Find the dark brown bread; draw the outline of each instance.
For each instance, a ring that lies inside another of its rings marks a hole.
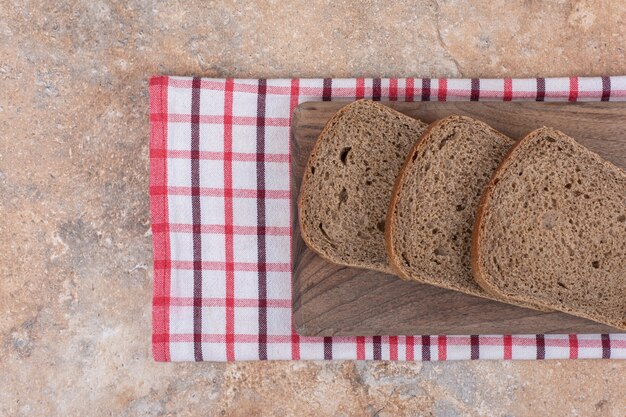
[[[432,124],[409,154],[396,182],[388,213],[386,236],[388,257],[397,274],[406,279],[414,280],[478,296],[493,298],[502,301],[501,297],[490,296],[474,281],[471,270],[470,251],[471,237],[475,214],[482,192],[491,175],[513,144],[513,140],[496,131],[482,122],[464,116],[451,116]],[[528,303],[517,303],[528,308]]]
[[[302,236],[307,245],[327,260],[340,264],[377,270],[392,273],[386,258],[384,239],[384,222],[394,181],[409,150],[428,125],[380,104],[369,100],[360,100],[344,107],[333,116],[322,132],[312,151],[303,177],[299,200],[299,216]]]
[[[563,133],[549,128],[542,128],[534,131],[518,142],[494,174],[482,198],[473,233],[472,265],[476,281],[489,293],[509,299],[535,303],[607,324],[622,329],[626,329],[626,173],[587,149]]]

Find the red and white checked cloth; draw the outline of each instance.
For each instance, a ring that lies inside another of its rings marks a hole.
[[[453,100],[626,101],[626,77],[507,79],[210,79],[158,76],[150,79],[150,190],[152,229],[154,246],[153,354],[156,361],[201,361],[337,359],[427,360],[488,359],[626,358],[626,335],[622,334],[415,336],[340,337],[300,337],[294,331],[291,312],[291,251],[289,126],[292,110],[301,102],[367,98],[404,101]]]

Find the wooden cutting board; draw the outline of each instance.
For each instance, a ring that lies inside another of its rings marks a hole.
[[[313,145],[327,121],[345,102],[311,102],[302,104],[294,110],[291,133],[292,167],[293,286],[293,312],[296,331],[305,336],[370,335],[580,333],[597,333],[620,332],[611,327],[558,312],[539,312],[414,282],[408,282],[387,274],[335,265],[324,260],[306,247],[300,235],[297,213],[297,200],[303,171]],[[560,129],[617,166],[626,169],[626,103],[612,103],[460,102],[418,102],[412,103],[390,102],[385,104],[407,115],[429,122],[452,114],[467,115],[483,121],[512,138],[519,138],[535,128],[545,125]]]

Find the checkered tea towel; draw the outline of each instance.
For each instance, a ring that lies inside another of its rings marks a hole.
[[[150,193],[154,256],[153,328],[152,342],[154,358],[158,361],[203,361],[333,359],[431,360],[478,359],[626,358],[626,334],[512,335],[332,337],[301,337],[294,332],[291,310],[290,181],[289,127],[292,111],[301,101],[352,100],[365,97],[376,100],[421,101],[469,100],[608,101],[626,100],[626,77],[507,79],[217,79],[158,76],[150,79]]]

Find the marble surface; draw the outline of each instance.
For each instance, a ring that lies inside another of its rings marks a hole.
[[[595,1],[424,1],[240,1],[127,1],[78,0],[61,2],[0,0],[0,291],[0,416],[89,416],[354,415],[361,416],[429,415],[441,417],[464,415],[518,416],[539,414],[621,416],[626,412],[626,361],[592,361],[399,363],[311,362],[204,364],[161,364],[152,362],[150,351],[151,245],[148,196],[148,112],[147,77],[151,74],[254,77],[327,76],[430,76],[499,77],[626,74],[625,44],[626,3]]]

